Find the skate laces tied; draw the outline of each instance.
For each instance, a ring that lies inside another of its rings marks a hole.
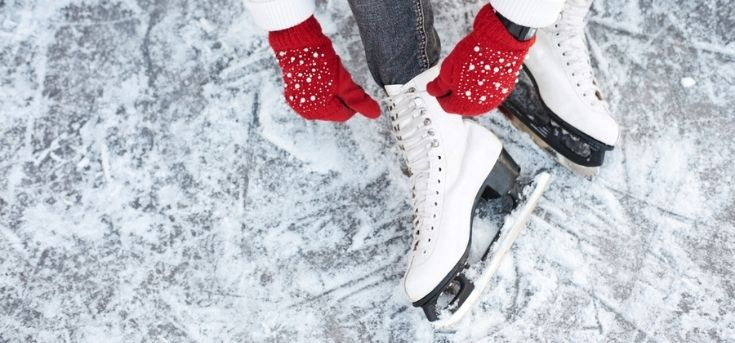
[[[439,141],[434,137],[435,133],[432,127],[431,119],[427,115],[427,109],[423,108],[423,100],[416,95],[415,89],[411,88],[385,100],[391,105],[391,120],[394,135],[403,152],[403,156],[409,169],[412,188],[412,205],[415,211],[415,224],[417,228],[430,219],[430,214],[425,210],[429,194],[430,162],[430,153],[432,149],[439,146]],[[416,240],[419,232],[417,231],[415,236]]]
[[[562,48],[562,54],[566,59],[567,66],[569,67],[577,87],[579,87],[583,95],[590,99],[590,105],[594,107],[605,107],[606,103],[596,95],[601,93],[593,73],[588,49],[585,42],[584,28],[585,24],[584,19],[587,13],[587,8],[583,6],[569,6],[561,15],[561,22],[555,25],[555,34],[558,38],[558,46]]]

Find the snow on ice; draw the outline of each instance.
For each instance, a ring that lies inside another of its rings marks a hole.
[[[685,77],[681,79],[681,85],[686,88],[690,88],[694,86],[696,83],[696,82],[693,78],[689,77]]]
[[[553,173],[553,183],[477,308],[453,333],[434,332],[419,310],[410,306],[399,287],[410,239],[409,189],[385,117],[373,122],[358,116],[345,125],[305,122],[290,111],[281,95],[281,76],[263,33],[255,28],[239,0],[154,1],[0,0],[0,341],[173,342],[242,341],[352,342],[357,341],[735,341],[735,202],[732,157],[735,153],[735,36],[732,6],[722,1],[596,1],[587,29],[592,57],[602,87],[623,130],[620,145],[608,158],[600,175],[589,182],[559,167],[495,111],[482,118],[529,174],[544,168]],[[356,26],[345,1],[319,1],[317,15],[355,79],[375,96],[383,95],[369,76]],[[445,54],[466,31],[481,2],[433,1]],[[496,229],[489,211],[480,211],[479,228]]]

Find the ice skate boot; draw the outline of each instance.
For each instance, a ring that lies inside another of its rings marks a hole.
[[[523,218],[527,218],[548,182],[548,174],[541,175],[529,183],[534,186],[526,188],[520,176],[520,168],[504,150],[500,141],[489,131],[475,122],[443,111],[436,99],[426,92],[426,84],[438,75],[438,66],[421,74],[406,84],[385,86],[389,97],[391,122],[394,135],[409,170],[412,189],[412,205],[414,210],[413,233],[414,239],[411,245],[409,267],[403,281],[404,290],[415,307],[422,307],[429,321],[441,319],[440,326],[448,325],[458,320],[477,299],[497,267],[492,268],[492,263],[497,264],[525,225]],[[474,208],[483,194],[487,197],[501,198],[508,210],[521,209],[525,216],[518,214],[512,224],[504,226],[496,238],[489,258],[490,274],[484,282],[481,276],[479,282],[464,275],[470,246]]]
[[[535,44],[530,50],[524,65],[523,71],[515,90],[503,104],[500,109],[508,115],[516,126],[530,134],[536,143],[553,155],[560,163],[581,174],[588,176],[596,175],[603,162],[605,152],[612,150],[618,139],[620,129],[611,115],[593,74],[584,32],[585,18],[593,0],[568,0],[557,22],[552,26],[538,30]]]

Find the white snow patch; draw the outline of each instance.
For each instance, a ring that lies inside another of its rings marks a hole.
[[[696,83],[696,80],[690,77],[683,77],[680,82],[683,87],[685,88],[689,88],[693,87]]]

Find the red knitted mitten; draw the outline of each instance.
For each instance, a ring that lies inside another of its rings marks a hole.
[[[380,106],[355,83],[345,69],[334,50],[330,39],[322,33],[322,28],[313,16],[300,24],[287,30],[269,32],[269,40],[283,73],[285,88],[284,94],[287,102],[298,114],[307,119],[345,122],[358,111],[369,118],[377,118],[380,114]]]
[[[535,41],[535,38],[527,41],[518,41],[510,34],[498,18],[490,5],[485,5],[475,18],[472,31],[462,39],[442,63],[439,76],[426,86],[428,93],[436,97],[443,109],[447,112],[464,115],[477,115],[485,113],[497,107],[510,93],[514,87],[518,74],[528,50]]]

